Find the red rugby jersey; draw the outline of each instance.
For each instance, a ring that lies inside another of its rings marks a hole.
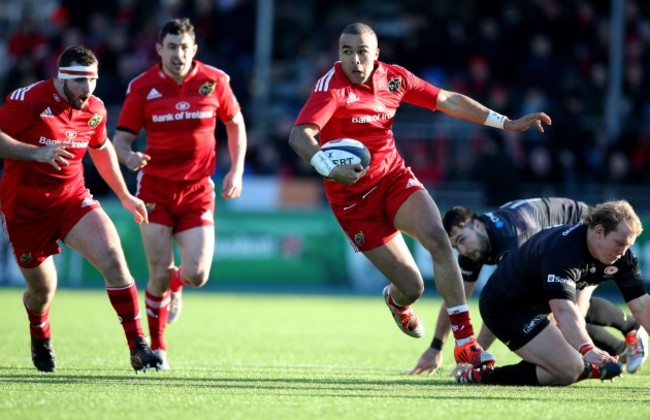
[[[216,169],[216,142],[215,129],[217,116],[224,122],[230,121],[241,108],[229,84],[230,78],[225,72],[195,60],[191,71],[180,85],[173,79],[166,75],[158,65],[141,74],[130,82],[124,104],[119,117],[117,127],[138,134],[144,127],[147,145],[145,152],[151,156],[151,160],[143,170],[148,175],[177,181],[182,180],[197,180],[211,175]]]
[[[0,199],[3,204],[11,202],[31,204],[36,208],[43,209],[55,204],[81,188],[85,188],[82,159],[89,147],[99,147],[107,140],[106,119],[107,113],[103,102],[95,96],[91,96],[85,109],[77,110],[58,94],[51,78],[16,90],[7,95],[6,101],[0,109],[0,129],[19,141],[34,145],[42,145],[66,142],[70,142],[71,146],[66,149],[75,156],[68,159],[70,166],[62,166],[59,172],[49,164],[30,161],[4,159],[4,171],[0,184]]]
[[[371,78],[367,84],[354,84],[349,81],[342,69],[339,61],[326,74],[317,81],[310,97],[302,109],[294,125],[313,124],[318,126],[321,145],[331,140],[339,138],[352,138],[360,141],[368,147],[372,157],[371,164],[366,175],[353,185],[348,186],[335,182],[325,181],[325,188],[328,199],[333,203],[346,204],[348,196],[366,192],[372,187],[393,168],[404,165],[404,161],[397,151],[392,129],[395,114],[401,103],[404,102],[435,110],[440,89],[419,78],[403,67],[377,62]]]

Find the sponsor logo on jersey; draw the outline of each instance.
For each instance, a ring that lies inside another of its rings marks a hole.
[[[504,224],[502,220],[498,217],[493,214],[493,212],[489,212],[485,214],[490,220],[497,228],[501,228],[504,227]]]
[[[177,110],[182,111],[186,110],[190,108],[190,104],[189,103],[185,101],[181,101],[176,104],[175,107]]]
[[[210,119],[215,117],[214,110],[208,110],[206,111],[181,111],[174,113],[160,114],[156,114],[152,115],[152,122],[158,123],[159,122],[167,122],[187,120]]]
[[[561,277],[553,274],[549,274],[547,277],[547,283],[559,283],[564,285],[575,286],[575,282],[573,280]]]
[[[203,84],[199,89],[199,94],[203,96],[207,96],[211,94],[214,90],[216,85],[216,83],[211,81],[208,81]]]
[[[60,96],[58,94],[54,94],[53,97],[53,98],[56,102],[60,102],[61,100]]]
[[[354,92],[350,92],[348,97],[346,101],[346,104],[351,104],[360,101],[360,99]]]
[[[146,98],[148,100],[154,99],[162,97],[162,94],[154,88],[152,88],[147,95]]]
[[[388,90],[392,92],[396,92],[401,86],[402,80],[401,76],[398,76],[391,78],[389,82],[388,83]]]
[[[49,106],[41,112],[40,117],[43,118],[53,118],[54,116],[52,112],[50,107]]]
[[[72,130],[69,130],[65,132],[66,138],[71,139],[76,137],[77,135],[77,133],[76,132]]]
[[[618,272],[618,268],[614,266],[608,266],[603,269],[605,275],[613,275]]]
[[[361,232],[356,233],[354,238],[354,242],[355,242],[357,246],[361,246],[365,244],[365,237],[363,233],[363,232],[359,231]]]
[[[362,124],[391,119],[395,116],[395,111],[391,111],[383,113],[379,113],[372,115],[366,115],[356,116],[352,117],[351,122],[357,124]]]
[[[525,324],[522,330],[526,335],[530,332],[539,324],[545,319],[547,319],[547,316],[543,314],[538,314],[540,315],[537,315],[531,320]]]
[[[73,141],[65,140],[51,139],[41,136],[39,139],[39,144],[48,145],[54,145],[64,143],[68,143],[67,147],[78,148],[84,148],[88,146],[88,141]]]
[[[103,118],[101,115],[97,114],[95,114],[88,122],[88,126],[92,128],[94,128],[98,126],[102,120]]]
[[[21,263],[26,264],[30,264],[32,261],[32,256],[31,252],[29,253],[25,253],[21,254],[20,259]]]

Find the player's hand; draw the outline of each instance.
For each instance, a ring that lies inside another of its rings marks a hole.
[[[367,168],[364,169],[361,164],[351,164],[345,165],[335,166],[330,173],[328,178],[334,181],[341,183],[345,185],[351,185],[355,184],[358,180],[366,174]]]
[[[128,194],[127,196],[120,198],[122,204],[124,208],[133,214],[135,222],[138,224],[144,223],[148,223],[148,214],[144,202],[138,198],[132,195]]]
[[[545,112],[539,112],[535,113],[528,114],[518,119],[514,120],[506,120],[504,124],[504,129],[510,131],[520,132],[524,131],[533,126],[540,132],[544,132],[543,123],[547,125],[551,125],[552,123],[550,118]]]
[[[133,171],[137,171],[141,169],[147,165],[151,158],[149,155],[139,152],[132,152],[127,159],[125,165],[129,170]]]
[[[618,356],[615,357],[604,351],[597,348],[594,348],[588,352],[583,355],[583,359],[588,363],[593,364],[600,365],[608,363],[614,363],[618,361]]]
[[[242,178],[243,174],[238,172],[229,171],[225,176],[223,180],[222,187],[222,191],[221,196],[225,199],[235,199],[240,197],[241,195],[243,183]]]
[[[74,155],[65,148],[70,146],[70,143],[60,143],[58,144],[53,144],[40,147],[34,149],[34,154],[33,159],[38,162],[48,163],[58,171],[60,171],[62,166],[68,166],[70,161],[66,160],[74,157]]]
[[[418,375],[426,372],[429,375],[431,375],[441,366],[443,359],[442,351],[437,350],[432,348],[428,348],[422,355],[419,360],[415,368],[410,371],[409,375]]]

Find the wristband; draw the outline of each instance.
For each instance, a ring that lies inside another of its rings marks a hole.
[[[327,178],[331,172],[336,165],[332,161],[324,152],[319,150],[318,152],[314,154],[310,161],[311,165],[316,169],[318,173]]]
[[[580,352],[582,356],[586,355],[586,354],[594,349],[594,345],[590,343],[583,343],[579,348],[579,352]]]
[[[443,344],[442,340],[441,340],[436,337],[434,337],[431,343],[430,348],[435,349],[433,350],[441,351],[442,349]]]
[[[486,119],[484,123],[484,125],[496,128],[503,129],[504,129],[504,124],[507,117],[491,110],[490,110]]]

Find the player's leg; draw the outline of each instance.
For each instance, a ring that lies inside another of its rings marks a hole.
[[[589,302],[589,309],[585,317],[589,333],[597,346],[607,351],[624,357],[628,373],[635,373],[641,368],[648,355],[647,344],[644,346],[645,332],[636,318],[627,314],[619,307],[608,300],[592,296]],[[605,326],[617,329],[624,335],[625,341],[617,339],[604,328],[599,326]]]
[[[171,303],[170,283],[175,271],[172,238],[172,228],[161,224],[151,222],[147,224],[140,225],[140,230],[148,266],[149,278],[145,294],[145,303],[152,350],[163,359],[162,369],[167,371],[170,367],[167,358],[167,345],[165,339],[165,334]]]
[[[524,360],[516,364],[496,367],[492,369],[479,369],[467,367],[463,370],[459,370],[455,375],[458,382],[465,384],[476,383],[491,385],[512,385],[529,386],[534,385],[551,386],[566,386],[585,379],[611,379],[621,374],[621,366],[615,363],[610,363],[600,366],[585,363],[579,352],[572,348],[566,340],[557,326],[549,323],[534,337],[524,345],[513,351]]]
[[[206,225],[193,228],[177,233],[175,237],[178,245],[181,251],[181,275],[183,283],[192,287],[202,287],[208,280],[213,259],[215,243],[215,234],[213,225]]]
[[[589,335],[596,346],[601,349],[608,352],[610,355],[625,358],[627,347],[625,341],[618,338],[612,334],[603,326],[587,323],[586,325],[586,329]]]
[[[181,251],[181,263],[173,272],[170,286],[171,292],[171,298],[168,323],[174,323],[180,315],[182,308],[182,294],[183,286],[202,287],[208,280],[214,252],[214,226],[215,190],[213,181],[209,177],[183,190],[178,199],[171,203],[175,217],[174,229],[176,241]]]
[[[455,357],[457,362],[465,362],[474,365],[480,365],[484,364],[493,365],[495,361],[493,355],[485,352],[476,342],[468,308],[462,279],[459,266],[453,253],[449,238],[442,224],[439,209],[429,194],[424,190],[418,190],[410,195],[397,210],[394,219],[394,226],[417,240],[431,255],[433,261],[436,287],[446,304],[454,337],[456,341]]]
[[[32,268],[19,267],[25,280],[27,288],[23,295],[23,302],[29,319],[31,343],[32,360],[37,370],[45,372],[54,372],[56,368],[56,360],[51,340],[51,329],[49,319],[49,311],[57,286],[57,275],[53,259],[50,255],[39,266]]]
[[[423,280],[415,262],[402,236],[398,234],[384,245],[363,253],[383,275],[392,283],[383,290],[384,298],[398,327],[407,335],[418,338],[424,334],[424,327],[410,305],[422,295],[424,288]]]
[[[589,308],[585,318],[586,322],[597,325],[612,327],[620,331],[624,336],[632,331],[637,330],[640,326],[639,322],[632,316],[627,314],[619,307],[613,303],[603,298],[592,296],[589,302]]]
[[[122,325],[131,353],[131,365],[136,371],[143,370],[153,367],[158,368],[161,362],[160,358],[153,354],[145,340],[141,324],[141,315],[138,300],[137,286],[128,269],[117,231],[111,220],[100,207],[96,207],[85,214],[71,227],[65,236],[64,241],[69,247],[82,255],[98,269],[104,278],[109,299]]]

